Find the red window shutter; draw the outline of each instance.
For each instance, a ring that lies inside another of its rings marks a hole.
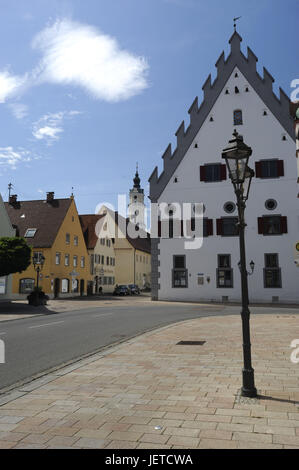
[[[223,224],[222,219],[216,219],[217,235],[222,235],[223,233]]]
[[[260,234],[264,234],[264,221],[263,217],[258,217],[258,233]]]
[[[227,179],[226,172],[226,164],[221,164],[221,180],[225,180]]]
[[[213,219],[208,219],[207,222],[207,234],[208,236],[213,235]]]
[[[284,161],[282,160],[278,160],[277,165],[277,173],[279,177],[284,176]]]
[[[205,166],[200,166],[200,179],[201,181],[205,181],[206,179],[205,170]]]
[[[262,173],[261,162],[255,162],[255,175],[257,178],[261,178],[262,177]]]
[[[284,233],[288,233],[287,224],[287,218],[286,216],[282,216],[281,219],[281,232]]]

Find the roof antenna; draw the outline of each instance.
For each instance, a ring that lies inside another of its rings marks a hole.
[[[238,17],[233,18],[234,24],[234,30],[236,33],[236,28],[237,24],[236,26],[237,19],[238,20],[242,17],[240,16]]]
[[[8,185],[9,199],[10,199],[11,194],[11,190],[13,187],[12,183],[9,183]]]
[[[74,192],[73,194],[74,188],[72,185],[72,189],[71,198],[74,198]]]

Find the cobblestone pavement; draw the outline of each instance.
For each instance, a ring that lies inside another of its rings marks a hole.
[[[299,448],[299,364],[291,361],[291,342],[299,336],[298,315],[251,315],[252,356],[256,384],[259,394],[258,399],[245,399],[240,397],[242,360],[241,319],[237,316],[213,317],[190,320],[147,333],[62,370],[56,376],[27,388],[29,392],[20,397],[0,406],[0,448],[94,448],[127,449],[226,448],[231,449],[248,448]],[[181,341],[206,341],[203,345],[177,345]]]

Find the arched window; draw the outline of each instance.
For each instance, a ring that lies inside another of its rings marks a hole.
[[[79,291],[79,280],[77,279],[72,279],[72,292],[74,293],[78,293]]]
[[[30,294],[34,289],[35,282],[34,279],[28,278],[24,279],[20,279],[19,288],[20,293],[27,294],[25,293]]]
[[[234,124],[235,125],[241,125],[243,124],[242,111],[240,110],[235,110],[233,114]]]
[[[61,292],[64,293],[68,293],[69,291],[69,279],[62,279],[61,286]]]

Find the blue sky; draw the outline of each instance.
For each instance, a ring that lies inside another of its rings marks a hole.
[[[275,78],[274,90],[281,86],[290,97],[290,82],[299,77],[298,62],[298,22],[299,6],[297,0],[253,0],[249,2],[232,0],[210,2],[201,0],[83,0],[0,0],[0,191],[7,200],[7,186],[10,181],[20,199],[42,199],[47,191],[55,191],[56,197],[69,197],[73,187],[79,213],[93,213],[98,203],[110,202],[116,206],[118,194],[127,194],[131,186],[137,160],[144,188],[148,194],[148,178],[157,164],[161,168],[161,157],[169,142],[175,143],[174,133],[183,119],[188,123],[188,110],[196,95],[202,100],[202,86],[209,73],[215,76],[214,64],[223,50],[228,54],[229,48],[228,41],[233,31],[233,16],[242,16],[237,28],[243,39],[243,52],[249,46],[259,58],[258,66],[259,72],[264,65]]]

